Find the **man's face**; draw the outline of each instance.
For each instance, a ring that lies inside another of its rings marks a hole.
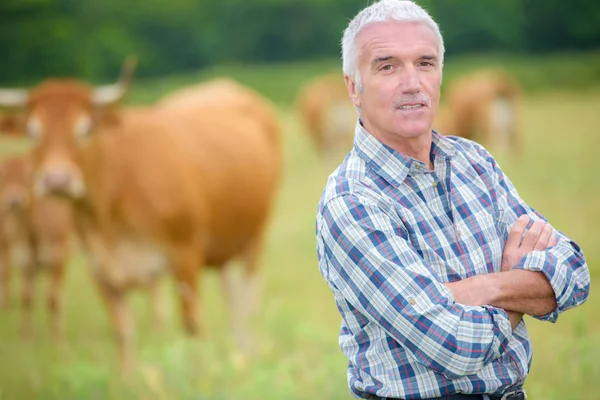
[[[372,23],[361,30],[356,39],[358,54],[358,69],[362,79],[362,88],[360,92],[352,77],[346,77],[346,82],[354,105],[361,109],[361,118],[366,130],[387,144],[402,143],[411,139],[430,134],[440,95],[441,73],[438,45],[434,32],[423,23],[392,21]]]

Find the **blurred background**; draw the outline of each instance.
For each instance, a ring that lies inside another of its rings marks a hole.
[[[306,83],[321,75],[341,72],[339,41],[348,21],[368,3],[363,0],[84,0],[3,0],[0,4],[0,87],[35,86],[48,77],[73,77],[94,84],[114,82],[126,55],[138,54],[139,67],[125,106],[154,103],[168,92],[218,76],[231,77],[263,94],[275,104],[284,128],[285,158],[284,177],[261,263],[264,288],[261,311],[254,322],[259,356],[245,370],[236,369],[229,359],[231,340],[218,281],[210,272],[203,279],[206,334],[198,341],[184,335],[173,296],[168,296],[168,322],[161,331],[154,330],[145,296],[131,295],[138,328],[138,365],[134,378],[123,382],[118,375],[116,351],[106,312],[91,281],[87,265],[77,253],[69,264],[64,292],[65,339],[58,343],[51,341],[41,291],[36,296],[36,336],[27,342],[19,338],[18,273],[12,275],[12,306],[0,313],[0,399],[350,399],[346,379],[346,360],[336,344],[340,320],[331,293],[318,272],[313,224],[319,197],[327,177],[343,157],[344,149],[324,159],[297,110],[297,97]],[[490,149],[526,201],[582,246],[594,281],[599,276],[600,248],[600,158],[598,154],[600,118],[600,7],[595,0],[419,0],[440,25],[446,48],[443,91],[458,77],[484,68],[502,69],[520,86],[520,155]],[[593,290],[586,304],[561,316],[555,325],[526,318],[534,346],[534,361],[526,386],[531,399],[600,399],[600,318],[600,299]],[[0,137],[0,157],[25,152],[32,144],[24,138]],[[163,280],[167,290],[173,291],[171,279]]]

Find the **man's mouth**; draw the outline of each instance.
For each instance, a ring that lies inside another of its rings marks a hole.
[[[401,110],[411,110],[418,109],[424,107],[426,105],[418,103],[420,104],[409,104],[403,105],[398,108]]]

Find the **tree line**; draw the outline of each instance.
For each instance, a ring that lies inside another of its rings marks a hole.
[[[131,53],[139,54],[141,76],[155,76],[197,70],[210,65],[234,63],[257,63],[338,57],[341,34],[350,19],[371,0],[45,0],[3,0],[0,4],[0,54],[5,55],[0,62],[0,83],[5,84],[31,83],[48,76],[78,76],[95,82],[113,78],[125,56]],[[473,52],[500,52],[532,54],[600,48],[600,9],[594,0],[573,0],[567,3],[560,0],[418,0],[438,22],[444,36],[448,57]]]

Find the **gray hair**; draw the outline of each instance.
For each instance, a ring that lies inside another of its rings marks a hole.
[[[438,39],[439,61],[440,69],[443,67],[444,47],[443,39],[437,24],[427,12],[421,7],[412,1],[408,0],[380,0],[359,12],[350,22],[343,35],[342,44],[342,51],[343,73],[348,76],[353,77],[360,91],[362,87],[360,74],[357,67],[358,63],[358,57],[355,40],[358,34],[366,25],[377,22],[384,22],[393,19],[393,20],[411,22],[422,22],[432,30]]]

